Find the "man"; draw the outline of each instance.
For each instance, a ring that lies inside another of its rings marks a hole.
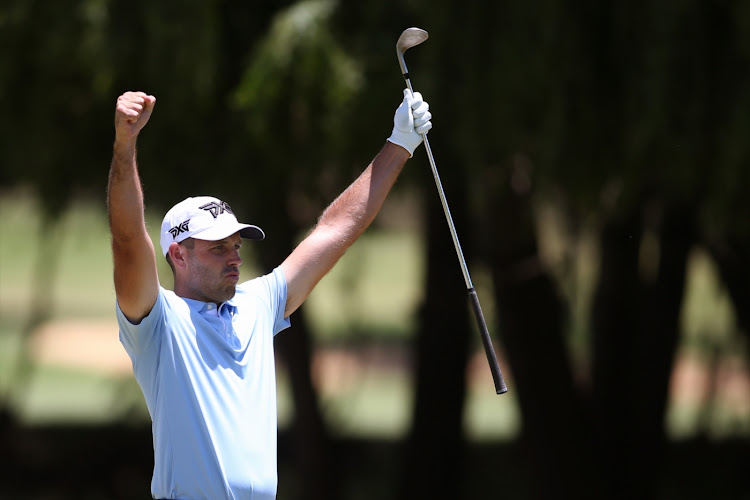
[[[152,420],[155,460],[151,491],[154,498],[185,499],[275,499],[277,482],[276,445],[277,424],[273,336],[290,325],[289,318],[315,286],[374,219],[404,165],[431,127],[429,105],[407,89],[395,114],[392,134],[364,172],[324,211],[314,229],[284,261],[270,274],[239,284],[240,249],[244,239],[259,240],[265,236],[259,227],[239,223],[227,202],[210,197],[189,198],[175,205],[165,216],[160,235],[161,251],[174,273],[174,292],[163,289],[158,280],[154,246],[145,227],[143,196],[136,160],[136,139],[154,111],[156,98],[141,92],[127,92],[118,98],[115,115],[115,138],[108,190],[108,205],[114,264],[114,280],[121,342],[131,358],[135,375],[143,392]]]

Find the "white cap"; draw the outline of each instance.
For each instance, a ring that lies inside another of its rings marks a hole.
[[[224,239],[238,232],[243,239],[261,240],[265,238],[264,232],[257,226],[239,223],[229,205],[225,202],[210,196],[189,197],[172,207],[166,214],[162,223],[160,242],[163,255],[166,255],[172,242],[180,242],[188,238],[212,241]]]

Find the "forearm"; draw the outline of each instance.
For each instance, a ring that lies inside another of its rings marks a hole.
[[[138,237],[142,237],[145,232],[145,227],[143,193],[137,167],[136,154],[136,142],[134,137],[132,140],[124,143],[116,141],[113,150],[112,162],[110,167],[107,200],[110,228],[114,242],[125,241]]]
[[[415,149],[423,140],[422,134],[427,133],[431,127],[429,105],[423,101],[420,94],[412,94],[410,90],[404,89],[404,100],[394,114],[394,130],[385,145],[360,177],[345,190],[324,212],[316,229],[323,228],[332,229],[340,233],[341,243],[346,248],[358,238],[374,219],[395,182],[407,159],[411,157]]]
[[[281,265],[287,284],[287,298],[285,316],[289,315],[299,307],[317,283],[335,264],[344,253],[369,226],[377,215],[407,160],[422,141],[420,134],[425,134],[431,127],[429,107],[419,95],[405,89],[404,99],[394,115],[394,128],[387,142],[361,175],[324,211],[314,229]]]
[[[357,239],[374,220],[409,157],[409,153],[402,147],[387,142],[365,170],[322,214],[316,228],[335,230],[339,234],[340,243],[347,247]]]
[[[287,281],[288,293],[285,314],[287,317],[301,305],[313,288],[371,223],[379,211],[409,156],[409,152],[403,148],[388,142],[364,171],[323,213],[314,229],[281,265]]]

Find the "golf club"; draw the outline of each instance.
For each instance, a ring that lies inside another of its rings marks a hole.
[[[481,308],[477,294],[473,286],[447,202],[427,136],[426,132],[423,136],[423,140],[437,188],[440,200],[445,214],[464,278],[482,340],[484,348],[492,374],[497,395],[507,392],[507,388],[499,366],[489,332]],[[404,52],[410,48],[420,44],[429,38],[428,32],[419,28],[413,27],[404,30],[398,39],[396,46],[397,56],[401,71],[409,90],[414,93],[404,58]]]

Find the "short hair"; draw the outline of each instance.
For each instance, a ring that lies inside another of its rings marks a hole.
[[[191,250],[195,248],[195,238],[187,238],[177,244],[182,245]],[[166,257],[167,262],[172,271],[173,275],[175,274],[175,269],[174,264],[168,252],[165,257]]]

